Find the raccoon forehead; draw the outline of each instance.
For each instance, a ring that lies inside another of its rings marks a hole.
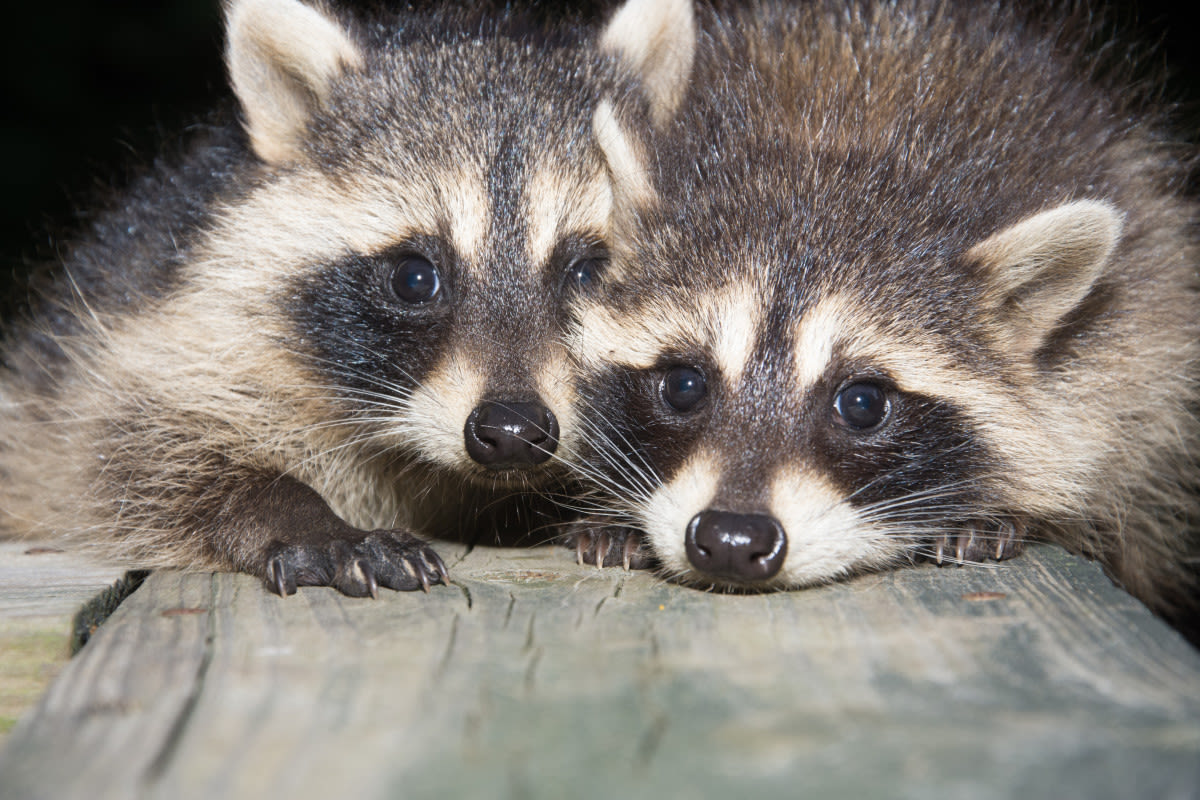
[[[484,247],[491,220],[491,203],[480,168],[465,163],[439,173],[408,181],[374,175],[332,183],[320,175],[297,172],[258,189],[216,215],[217,223],[206,239],[199,257],[205,275],[222,275],[222,265],[243,284],[267,286],[307,265],[342,257],[347,253],[376,253],[418,235],[449,234],[454,249],[470,264]]]
[[[595,158],[584,164],[569,164],[543,157],[534,166],[524,191],[523,212],[526,218],[527,250],[531,264],[543,264],[548,260],[560,238],[566,235],[580,234],[607,241],[613,197],[607,174]]]
[[[957,397],[991,394],[1002,388],[1002,381],[981,376],[979,369],[971,366],[945,341],[917,327],[889,323],[888,318],[848,297],[835,294],[820,298],[809,305],[795,322],[791,339],[797,388],[805,392],[825,378],[834,362],[858,365],[886,373],[901,390],[937,397]]]
[[[481,170],[472,168],[466,163],[441,174],[435,184],[442,201],[441,212],[445,215],[454,248],[467,264],[479,265],[490,225],[492,205]]]
[[[696,293],[692,296],[655,297],[629,311],[619,311],[600,304],[589,305],[579,312],[577,326],[571,338],[572,350],[586,368],[599,368],[615,364],[636,369],[654,368],[665,355],[707,352],[730,385],[736,385],[748,363],[764,322],[765,308],[762,295],[749,285],[730,285]]]

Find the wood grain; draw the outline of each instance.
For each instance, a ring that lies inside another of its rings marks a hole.
[[[1200,654],[1105,579],[1095,566],[1044,546],[1011,562],[990,568],[913,568],[805,591],[752,596],[711,595],[622,571],[577,567],[564,550],[444,550],[456,583],[425,595],[385,593],[378,601],[351,599],[321,588],[278,599],[247,576],[159,573],[150,577],[71,664],[0,755],[0,797],[694,797],[1188,797],[1200,792]]]
[[[123,569],[97,563],[77,553],[46,541],[0,541],[0,745],[4,742],[20,714],[31,708],[53,679],[69,660],[72,618],[80,606],[121,576]]]

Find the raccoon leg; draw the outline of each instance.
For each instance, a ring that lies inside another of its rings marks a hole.
[[[583,519],[573,523],[569,531],[563,538],[564,546],[575,549],[579,565],[593,564],[597,567],[621,566],[625,569],[649,569],[655,566],[651,551],[643,545],[641,532],[629,527],[613,525],[595,520]]]
[[[934,559],[939,566],[947,560],[956,564],[976,563],[991,559],[999,561],[1014,557],[1022,551],[1025,543],[1025,523],[1017,518],[1007,518],[1000,520],[972,520],[965,523],[956,531],[941,534],[935,541]]]
[[[240,492],[221,515],[233,523],[216,529],[216,535],[230,537],[215,544],[231,554],[236,568],[263,577],[269,589],[283,596],[293,594],[300,585],[332,586],[348,596],[377,596],[378,585],[405,592],[448,581],[447,569],[438,554],[427,544],[404,530],[361,531],[340,519],[314,489],[292,478],[283,475]]]

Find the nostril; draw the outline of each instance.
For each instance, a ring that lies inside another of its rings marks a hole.
[[[745,582],[763,581],[774,576],[780,571],[786,556],[787,544],[785,532],[777,520],[766,514],[751,514],[706,510],[695,516],[689,523],[685,536],[685,549],[689,560],[694,568],[705,575]]]
[[[552,412],[540,403],[520,402],[485,401],[475,408],[469,416],[464,427],[464,443],[469,456],[478,463],[497,470],[528,467],[546,462],[558,446],[558,423]]]

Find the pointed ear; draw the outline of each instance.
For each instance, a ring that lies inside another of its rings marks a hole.
[[[696,25],[692,0],[626,0],[607,25],[600,39],[600,50],[615,57],[639,82],[650,108],[651,120],[657,128],[671,119],[683,97],[690,78],[696,47]]]
[[[1122,233],[1122,215],[1109,203],[1085,200],[1068,203],[1030,217],[990,237],[970,250],[966,258],[976,264],[985,280],[984,302],[990,309],[1000,326],[1000,338],[1012,350],[1022,355],[1032,355],[1061,320],[1081,303],[1101,276]]]
[[[616,108],[609,99],[600,101],[593,117],[592,130],[607,166],[612,187],[614,202],[614,215],[619,216],[624,212],[653,205],[657,199],[646,161],[645,148],[641,139],[632,133],[629,127],[623,123]]]
[[[345,69],[361,66],[363,56],[340,25],[323,13],[296,0],[229,0],[226,6],[227,40],[226,61],[235,93],[243,109],[252,147],[263,160],[271,164],[283,163],[298,158],[300,141],[312,115],[327,99],[331,83]]]

